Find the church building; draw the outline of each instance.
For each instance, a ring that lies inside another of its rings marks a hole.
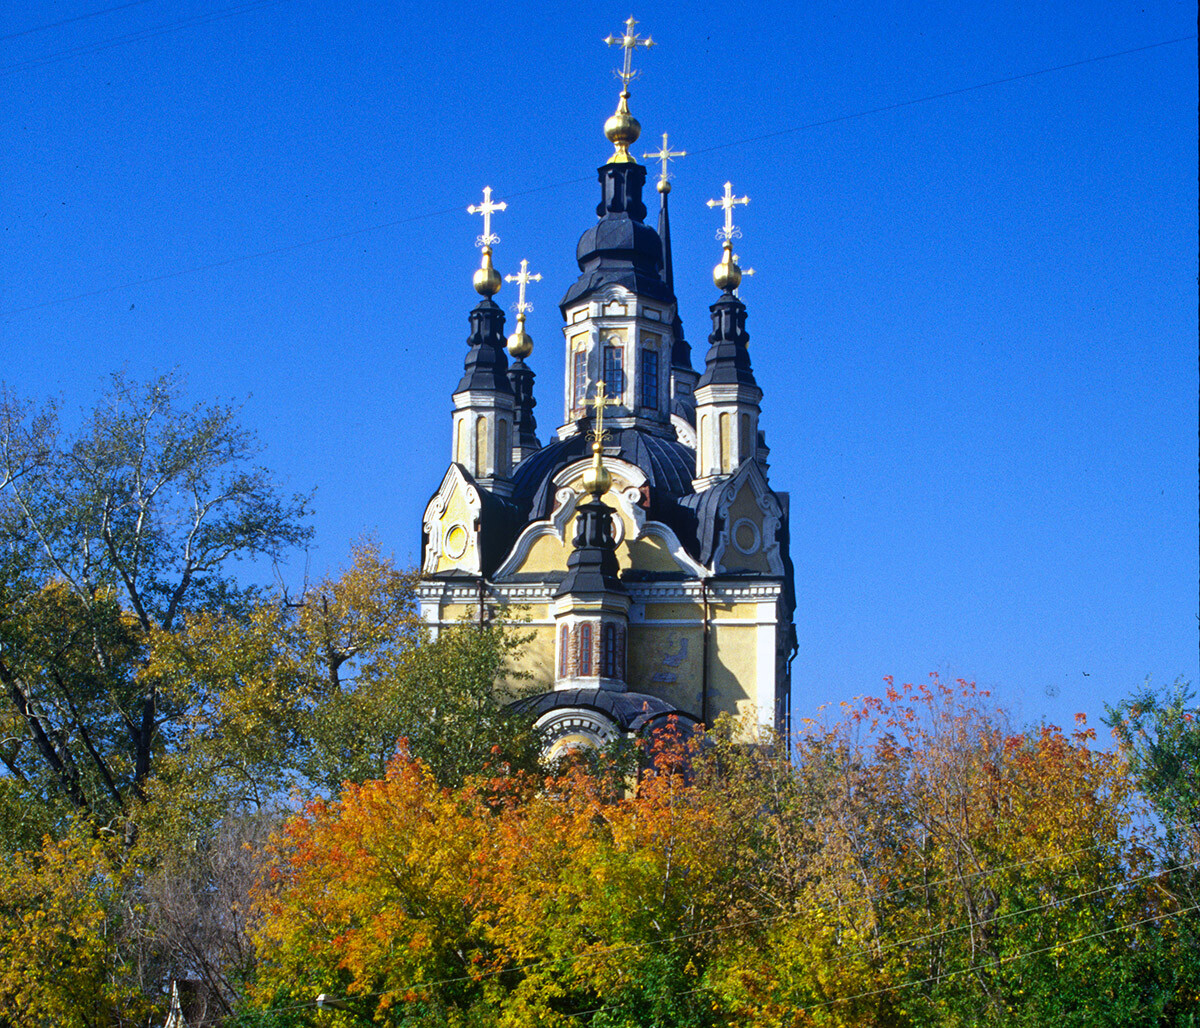
[[[643,157],[661,160],[656,231],[643,195],[648,170],[629,152],[641,130],[628,108],[632,53],[651,42],[637,35],[632,17],[622,35],[606,41],[624,49],[623,87],[616,111],[603,126],[614,152],[598,171],[599,203],[577,246],[578,278],[566,283],[561,305],[566,356],[562,424],[544,441],[538,435],[524,289],[535,277],[520,261],[516,330],[505,337],[505,312],[493,299],[503,284],[493,262],[492,215],[507,206],[492,201],[490,188],[469,212],[483,215],[482,260],[472,282],[481,299],[470,312],[464,373],[452,393],[449,469],[424,511],[420,600],[423,615],[433,629],[518,608],[532,636],[522,661],[538,692],[519,702],[546,736],[548,754],[647,732],[671,717],[710,725],[721,712],[751,717],[783,734],[789,729],[790,662],[795,650],[793,570],[789,555],[788,497],[769,485],[765,436],[758,424],[763,394],[751,366],[746,306],[737,294],[743,272],[732,249],[735,197],[728,182],[723,197],[708,204],[724,209],[723,253],[712,274],[716,292],[704,365],[696,371],[674,295],[668,207],[670,148]]]

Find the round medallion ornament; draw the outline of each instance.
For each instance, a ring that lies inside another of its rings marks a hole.
[[[445,537],[445,547],[447,555],[453,559],[458,559],[465,553],[469,538],[466,528],[460,523],[456,523],[448,530]]]
[[[761,542],[761,536],[757,525],[752,521],[746,518],[742,518],[735,522],[732,529],[732,540],[736,549],[744,555],[752,555],[760,550]]]

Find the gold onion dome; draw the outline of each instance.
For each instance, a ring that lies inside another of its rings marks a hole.
[[[533,348],[532,338],[524,331],[525,323],[525,314],[518,314],[516,330],[507,338],[507,350],[512,357],[522,359],[530,355]]]
[[[592,464],[585,472],[583,476],[583,485],[585,490],[598,498],[608,491],[611,485],[611,476],[602,463],[602,445],[597,441],[592,444],[593,457]]]
[[[629,92],[625,89],[621,94],[616,112],[606,120],[604,127],[605,136],[614,144],[614,152],[608,163],[637,163],[629,153],[629,147],[640,137],[641,125],[629,112],[628,104]]]
[[[732,245],[730,241],[726,240],[723,245],[723,254],[721,262],[713,268],[713,280],[716,287],[724,292],[731,292],[738,287],[742,277],[742,273],[732,254]]]
[[[501,289],[502,278],[492,265],[491,256],[492,251],[490,246],[483,246],[482,251],[481,267],[476,270],[473,276],[473,285],[476,291],[485,297],[492,297]]]

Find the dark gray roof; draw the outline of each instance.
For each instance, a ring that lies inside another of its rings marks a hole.
[[[637,466],[646,474],[650,488],[651,512],[657,503],[671,502],[691,493],[695,462],[695,452],[676,440],[635,429],[613,431],[606,452],[612,455],[615,443],[619,448],[618,457]],[[559,470],[591,453],[585,430],[563,440],[555,440],[523,461],[514,471],[511,502],[531,520],[550,516],[554,501],[552,479]]]
[[[659,698],[635,692],[616,692],[599,689],[567,689],[553,691],[521,699],[510,705],[511,709],[535,719],[554,710],[575,708],[593,710],[608,716],[624,731],[638,732],[649,727],[656,727],[672,715],[688,722],[698,722],[698,718]]]

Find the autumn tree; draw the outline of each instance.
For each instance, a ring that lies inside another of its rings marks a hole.
[[[54,403],[37,406],[0,393],[0,684],[4,691],[2,761],[23,797],[70,811],[110,816],[126,809],[131,799],[142,799],[157,756],[170,747],[195,698],[168,688],[146,669],[147,646],[154,633],[172,631],[189,611],[239,609],[253,593],[231,577],[232,563],[245,558],[276,558],[308,538],[306,498],[282,496],[258,458],[261,449],[253,434],[239,425],[235,408],[183,402],[179,377],[168,375],[143,385],[115,374],[108,392],[76,433],[63,432]]]

